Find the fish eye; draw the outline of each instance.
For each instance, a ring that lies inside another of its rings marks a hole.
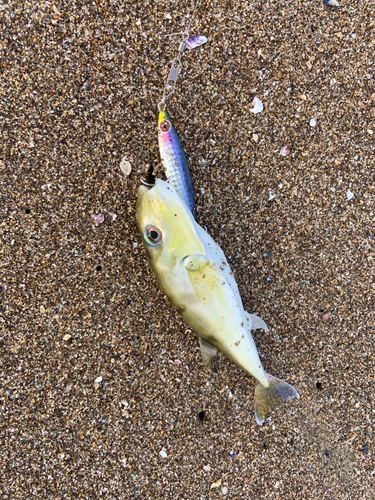
[[[170,130],[171,126],[171,123],[167,120],[165,120],[160,123],[160,129],[162,132],[166,132]]]
[[[161,243],[162,241],[162,235],[161,230],[154,226],[150,226],[145,229],[145,238],[147,243],[153,246],[155,246]]]

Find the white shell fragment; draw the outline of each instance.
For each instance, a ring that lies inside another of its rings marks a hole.
[[[338,1],[336,0],[324,0],[324,5],[329,6],[333,6],[338,7],[340,5]]]
[[[204,36],[192,36],[191,38],[190,36],[186,42],[186,48],[190,50],[203,44],[207,42],[207,38]]]
[[[347,200],[349,201],[354,197],[354,193],[353,193],[349,190],[348,189],[347,196]]]
[[[103,214],[96,214],[98,215],[92,214],[91,216],[93,219],[97,224],[101,224],[104,220],[104,218],[105,218]]]
[[[159,453],[159,455],[163,458],[167,458],[167,454],[164,448],[162,448],[162,449]]]
[[[220,487],[222,480],[221,478],[219,479],[213,483],[212,483],[210,487],[211,489]]]
[[[286,146],[285,146],[281,148],[280,153],[281,156],[285,156],[289,154],[290,152],[289,148]]]
[[[252,113],[256,114],[262,112],[264,108],[262,103],[259,98],[255,97],[253,101],[254,108],[250,110]]]
[[[120,166],[121,171],[127,176],[130,174],[132,169],[131,166],[130,162],[124,157],[121,161]]]
[[[310,121],[310,125],[311,127],[315,127],[316,125],[316,120],[312,119]]]
[[[276,196],[276,194],[274,192],[270,191],[269,193],[269,197],[267,201],[269,201],[275,198]]]
[[[95,379],[95,383],[101,383],[103,379],[102,376],[100,376]]]

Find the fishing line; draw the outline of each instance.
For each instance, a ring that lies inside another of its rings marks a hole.
[[[186,42],[188,41],[191,27],[198,7],[201,1],[202,0],[196,0],[187,28],[182,32],[174,33],[165,36],[171,36],[177,34],[183,34],[179,44],[177,56],[171,61],[171,65],[169,73],[167,78],[165,82],[162,99],[158,104],[159,111],[164,111],[166,108],[166,101],[174,92],[176,88],[177,84],[178,75],[181,68],[182,63],[181,62],[182,56],[186,49]]]

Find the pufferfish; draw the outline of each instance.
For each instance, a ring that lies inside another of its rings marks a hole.
[[[219,350],[241,368],[256,379],[254,405],[256,421],[260,425],[272,409],[282,402],[299,396],[296,390],[289,384],[265,372],[250,331],[261,328],[268,331],[265,322],[257,316],[247,313],[244,309],[237,285],[224,254],[220,248],[205,230],[197,223],[185,202],[171,184],[158,179],[150,189],[143,185],[139,186],[136,211],[137,223],[149,262],[164,292],[182,317],[198,336],[203,363],[207,368],[211,368],[213,358]]]

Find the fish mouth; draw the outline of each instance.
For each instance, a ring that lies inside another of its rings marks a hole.
[[[141,184],[149,188],[150,189],[155,186],[155,183],[153,184],[148,183],[142,179],[140,179]]]

